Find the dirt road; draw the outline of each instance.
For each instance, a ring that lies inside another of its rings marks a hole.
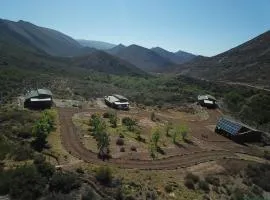
[[[247,153],[244,149],[237,148],[228,150],[226,149],[220,149],[203,150],[186,154],[170,156],[163,159],[155,160],[136,160],[124,159],[112,158],[106,161],[103,161],[97,158],[97,154],[85,148],[81,142],[77,130],[72,121],[72,117],[75,113],[80,112],[90,111],[94,112],[96,110],[83,110],[67,108],[58,108],[59,116],[61,123],[61,135],[62,143],[69,153],[78,158],[90,163],[97,164],[104,164],[108,163],[121,168],[151,169],[155,170],[162,169],[174,169],[180,167],[186,167],[205,162],[226,158],[238,158],[236,152]]]

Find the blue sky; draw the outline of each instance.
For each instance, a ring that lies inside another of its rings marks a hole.
[[[55,29],[67,34],[75,38],[104,41],[118,44],[121,43],[128,45],[135,43],[149,48],[159,46],[171,51],[183,50],[197,54],[211,56],[220,53],[244,42],[270,29],[270,0],[159,0],[67,0],[1,0],[1,7],[0,18],[2,18],[16,21],[21,19],[38,25]]]

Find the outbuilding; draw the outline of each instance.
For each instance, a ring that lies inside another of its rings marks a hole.
[[[251,127],[247,125],[229,118],[230,117],[221,117],[218,121],[215,130],[215,132],[219,134],[223,135],[227,137],[235,140],[239,142],[256,142],[260,141],[261,136],[262,132]]]
[[[121,95],[115,94],[112,95],[103,97],[106,104],[107,105],[114,108],[119,109],[128,110],[129,108],[129,103],[127,98]]]
[[[209,108],[215,108],[216,106],[216,98],[211,95],[207,95],[209,94],[205,95],[198,95],[197,100],[198,98],[198,103],[202,106]]]
[[[25,96],[24,107],[31,108],[38,108],[42,109],[43,108],[50,108],[52,105],[53,104],[52,93],[50,90],[46,89],[39,89],[35,90],[32,90],[28,92],[27,93]]]

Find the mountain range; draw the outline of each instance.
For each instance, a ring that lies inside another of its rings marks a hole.
[[[97,41],[76,40],[69,36],[55,30],[35,25],[21,20],[17,22],[0,19],[0,63],[13,62],[17,63],[21,62],[21,66],[34,62],[32,60],[38,60],[42,63],[48,60],[56,65],[73,67],[88,70],[93,70],[116,74],[135,74],[139,75],[148,72],[169,73],[180,74],[201,79],[220,81],[248,83],[270,86],[270,30],[230,50],[212,57],[197,56],[186,52],[180,51],[174,53],[158,47],[149,49],[135,44],[128,46],[120,44],[118,45]]]
[[[181,74],[193,77],[211,80],[241,82],[251,83],[263,85],[270,85],[270,42],[270,31],[268,31],[240,45],[225,52],[209,58],[200,56],[189,62],[175,67],[175,72],[181,73]]]
[[[101,41],[89,40],[81,39],[77,39],[77,40],[80,44],[81,45],[85,47],[96,48],[94,49],[103,50],[107,50],[112,48],[116,46],[117,46],[117,45],[110,43]]]

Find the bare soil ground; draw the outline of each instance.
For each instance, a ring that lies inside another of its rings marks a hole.
[[[123,168],[152,169],[173,169],[181,167],[186,167],[201,163],[218,160],[225,158],[230,158],[241,159],[238,153],[256,155],[250,148],[234,143],[234,142],[215,133],[213,129],[218,119],[222,113],[218,110],[210,110],[199,107],[195,107],[195,113],[186,113],[175,110],[156,111],[155,113],[160,122],[154,122],[150,120],[151,112],[143,109],[132,109],[128,112],[124,111],[118,111],[117,114],[120,117],[128,116],[137,119],[143,130],[143,137],[149,138],[149,132],[156,123],[162,123],[170,120],[174,124],[185,123],[189,129],[189,137],[190,143],[182,143],[178,146],[172,145],[170,144],[163,148],[165,152],[165,156],[160,156],[155,160],[150,160],[147,146],[139,146],[137,142],[131,140],[127,142],[126,150],[131,145],[138,145],[138,151],[136,152],[127,151],[123,153],[119,153],[119,148],[115,146],[112,147],[113,157],[107,161],[103,161],[97,158],[96,143],[91,141],[91,137],[87,136],[86,132],[73,122],[72,117],[79,116],[89,117],[94,113],[103,113],[107,110],[111,110],[98,104],[98,105],[88,109],[70,108],[58,108],[61,125],[61,137],[63,145],[68,152],[79,159],[96,164],[111,164]],[[111,143],[115,143],[115,138],[111,138]],[[85,144],[87,140],[89,143]]]

